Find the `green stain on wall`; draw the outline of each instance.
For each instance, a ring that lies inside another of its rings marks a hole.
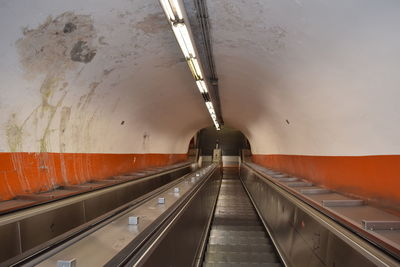
[[[7,140],[10,151],[13,152],[21,151],[22,145],[22,137],[23,131],[22,127],[17,125],[16,119],[16,115],[14,112],[7,124],[6,131]]]
[[[65,143],[65,132],[67,128],[69,120],[70,120],[71,112],[71,107],[63,107],[61,110],[60,122],[59,131],[59,140],[60,152],[64,153],[66,144]]]

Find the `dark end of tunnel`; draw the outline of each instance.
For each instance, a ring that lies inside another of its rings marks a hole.
[[[202,129],[198,132],[192,140],[189,148],[196,148],[200,149],[200,155],[205,156],[209,156],[213,154],[213,150],[218,147],[222,150],[222,155],[227,156],[239,156],[243,148],[244,149],[250,149],[250,145],[248,140],[242,132],[233,128],[223,126],[218,132],[214,127],[210,127]]]

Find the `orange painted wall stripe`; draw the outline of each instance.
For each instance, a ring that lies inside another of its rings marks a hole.
[[[364,156],[314,156],[292,155],[252,155],[253,162],[263,166],[291,174],[300,177],[305,178],[315,183],[337,191],[360,197],[364,199],[370,200],[383,206],[392,208],[398,211],[400,210],[400,155]]]
[[[187,160],[187,154],[108,154],[86,153],[37,153],[18,152],[14,153],[0,153],[0,200],[6,200],[11,199],[19,194],[33,193],[51,190],[58,186],[84,183],[92,179],[103,179],[111,176],[146,168],[167,165]]]

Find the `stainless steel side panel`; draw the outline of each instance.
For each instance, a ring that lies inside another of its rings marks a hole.
[[[20,257],[23,252],[29,254],[47,245],[56,240],[60,236],[75,228],[87,223],[108,212],[143,195],[184,175],[191,171],[191,165],[187,166],[140,179],[100,190],[31,208],[14,213],[0,216],[0,266],[4,265],[5,260],[8,264],[13,261],[6,261],[12,258]]]
[[[10,256],[8,255],[17,255],[22,252],[21,251],[21,246],[19,236],[19,224],[18,222],[14,222],[7,225],[3,227],[0,227],[0,262],[4,261],[5,260]]]
[[[275,185],[242,164],[241,171],[241,177],[254,202],[270,230],[273,237],[278,246],[278,250],[283,254],[289,266],[339,266],[344,267],[349,266],[398,266],[394,260],[386,256],[381,252],[345,229],[328,218],[309,207],[305,204],[301,204],[296,198],[285,193]]]
[[[77,203],[53,210],[43,214],[39,214],[23,220],[20,223],[20,231],[21,235],[22,251],[25,251],[43,243],[68,231],[84,223],[85,223],[84,210],[83,203]]]
[[[216,170],[206,184],[196,195],[179,218],[164,236],[157,246],[141,265],[142,266],[192,266],[196,260],[195,257],[201,241],[201,239],[206,227],[217,198],[221,179],[221,172]]]

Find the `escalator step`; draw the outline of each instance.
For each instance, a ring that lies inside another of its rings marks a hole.
[[[238,236],[228,236],[220,237],[210,236],[209,240],[209,244],[221,244],[248,245],[252,245],[252,244],[256,245],[265,244],[269,244],[269,238],[268,240],[265,236],[263,237],[258,237]]]
[[[275,253],[267,252],[259,253],[261,252],[209,252],[205,258],[205,262],[209,262],[218,263],[222,262],[231,263],[275,263],[279,261]]]
[[[280,262],[272,242],[267,235],[261,221],[258,216],[240,181],[237,174],[232,174],[229,179],[223,178],[212,224],[205,256],[203,266],[214,267],[234,267],[255,266],[277,267],[283,266]]]
[[[251,226],[247,225],[243,226],[237,225],[226,225],[220,224],[222,225],[215,225],[211,228],[214,230],[215,228],[215,230],[234,231],[264,231],[264,229],[262,225],[257,225]]]
[[[202,265],[205,267],[282,267],[283,265],[279,263],[212,263],[206,262]]]
[[[261,222],[257,221],[258,220],[249,219],[243,218],[245,219],[233,218],[225,218],[215,217],[213,221],[213,224],[218,225],[235,225],[242,226],[247,225],[256,226],[261,225]]]
[[[227,230],[220,230],[212,229],[210,233],[210,236],[218,237],[233,236],[237,237],[235,236],[252,237],[265,237],[265,235],[264,231],[245,231]]]
[[[251,245],[234,245],[228,244],[230,245],[223,245],[216,244],[212,245],[208,245],[207,250],[207,252],[269,252],[274,251],[274,250],[273,246],[269,244]]]

